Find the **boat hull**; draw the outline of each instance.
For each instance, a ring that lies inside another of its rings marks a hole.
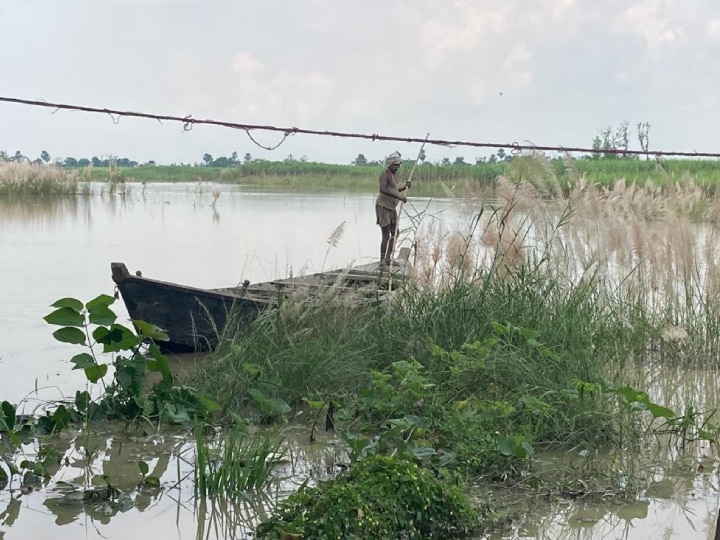
[[[404,279],[410,250],[404,247],[394,265],[389,268],[373,263],[355,267],[254,284],[246,282],[241,286],[219,289],[201,289],[143,277],[141,273],[131,274],[123,262],[111,263],[112,277],[132,320],[140,320],[157,326],[167,333],[169,340],[158,344],[164,352],[189,352],[214,350],[230,318],[240,326],[251,323],[262,311],[278,307],[279,302],[298,292],[301,298],[322,300],[325,293],[339,294],[343,298],[361,302],[374,301],[386,297]]]
[[[161,328],[169,335],[169,341],[158,343],[165,352],[209,351],[216,348],[219,338],[231,315],[238,318],[239,323],[252,320],[263,310],[277,305],[272,299],[246,298],[231,294],[196,288],[130,275],[123,263],[113,263],[113,278],[121,295],[131,319],[145,321]]]

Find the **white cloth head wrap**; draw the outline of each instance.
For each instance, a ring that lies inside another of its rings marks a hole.
[[[389,155],[385,160],[385,165],[388,167],[395,164],[400,165],[401,163],[401,155],[400,153],[396,151]]]

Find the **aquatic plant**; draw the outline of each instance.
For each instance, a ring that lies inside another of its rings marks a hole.
[[[140,418],[151,421],[166,421],[174,423],[188,423],[194,418],[203,418],[220,407],[191,387],[177,384],[170,370],[167,357],[162,354],[155,341],[168,339],[163,330],[142,321],[133,321],[136,332],[116,322],[117,316],[109,307],[117,299],[108,295],[101,295],[85,303],[73,298],[63,298],[53,303],[54,310],[44,318],[47,323],[60,327],[52,335],[60,342],[84,346],[88,352],[78,353],[70,359],[74,369],[82,369],[89,383],[102,385],[103,390],[98,398],[92,398],[88,390],[76,392],[74,401],[61,404],[38,420],[38,424],[50,432],[63,428],[71,422],[117,418],[129,420]],[[97,348],[114,355],[111,362],[113,378],[108,384],[105,380],[110,364],[101,361],[97,352]],[[162,379],[148,389],[147,374],[156,371]]]
[[[195,497],[200,498],[211,498],[226,497],[235,499],[251,491],[264,489],[274,480],[273,471],[276,466],[283,458],[282,441],[273,442],[267,437],[249,433],[245,424],[240,423],[227,433],[221,433],[212,442],[204,435],[202,427],[195,425],[195,454],[194,475]]]
[[[308,540],[324,538],[406,538],[410,539],[431,538],[454,538],[467,536],[479,526],[479,513],[473,508],[467,495],[460,490],[437,479],[428,471],[408,461],[391,457],[374,456],[360,461],[347,472],[315,487],[303,486],[279,506],[271,519],[261,524],[256,531],[257,538],[282,538],[284,534]]]

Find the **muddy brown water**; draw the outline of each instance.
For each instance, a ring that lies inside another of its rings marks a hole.
[[[288,275],[368,262],[376,256],[379,233],[374,223],[373,196],[337,193],[278,193],[237,186],[157,184],[134,187],[127,196],[112,195],[99,185],[92,197],[61,201],[41,199],[0,203],[0,399],[25,403],[27,409],[86,387],[82,373],[70,370],[69,360],[79,349],[54,342],[51,329],[42,319],[53,300],[70,295],[85,301],[114,289],[110,276],[110,262],[120,261],[150,277],[202,287],[231,286],[244,280],[262,281]],[[322,476],[328,446],[306,444],[307,432],[291,430],[285,434],[293,464],[281,466],[274,492],[243,502],[198,507],[192,497],[192,484],[186,477],[189,469],[183,458],[192,449],[184,434],[171,432],[122,434],[117,430],[93,434],[92,441],[69,431],[52,441],[67,459],[47,484],[22,488],[18,482],[0,492],[0,539],[244,538],[250,533],[253,517],[266,511],[274,497],[285,495],[306,478]],[[718,474],[711,451],[700,449],[695,459],[681,460],[671,453],[658,460],[657,482],[636,501],[620,504],[500,492],[493,495],[514,510],[512,530],[488,535],[492,538],[588,539],[713,538],[718,502]],[[104,473],[127,495],[119,506],[67,504],[69,492],[89,486],[101,487]],[[680,402],[687,397],[682,388],[697,388],[698,374],[669,374],[666,386],[657,391],[671,402]],[[161,478],[163,490],[137,491],[139,460],[145,460]],[[449,223],[457,218],[452,200],[431,201],[429,210],[435,220]],[[702,373],[704,384],[715,389],[709,395],[717,395],[717,373]],[[342,222],[345,229],[336,247],[326,241]],[[114,305],[122,320],[128,316],[120,304]],[[197,363],[196,357],[175,362]],[[94,452],[89,458],[84,451],[87,446]],[[221,190],[214,204],[213,190]],[[31,458],[33,448],[24,448]]]

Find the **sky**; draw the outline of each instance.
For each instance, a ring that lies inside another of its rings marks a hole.
[[[0,96],[255,124],[414,137],[546,145],[589,146],[600,130],[627,121],[633,129],[630,147],[639,149],[636,124],[650,122],[650,150],[719,151],[715,122],[720,112],[720,2],[709,0],[155,0],[0,0]],[[271,152],[259,148],[241,131],[201,125],[186,133],[179,124],[124,118],[116,125],[108,116],[44,109],[0,102],[0,149],[13,154],[17,149],[34,159],[45,149],[55,158],[116,156],[161,163],[194,163],[207,152],[215,157],[249,153],[255,158],[282,160],[289,156],[328,163],[350,163],[359,153],[376,160],[396,150],[413,159],[420,148],[416,145],[295,135]],[[466,147],[426,147],[428,161],[461,156],[470,162],[490,152]],[[260,143],[270,146],[279,142],[279,133],[256,133]]]

